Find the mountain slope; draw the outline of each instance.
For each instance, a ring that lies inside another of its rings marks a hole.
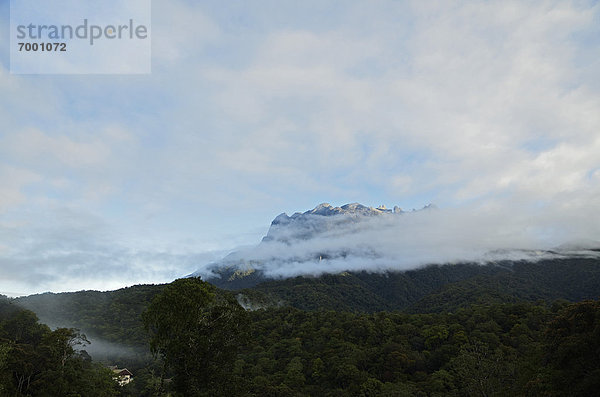
[[[577,301],[600,298],[600,260],[587,258],[543,260],[535,263],[523,261],[483,265],[473,264],[462,264],[424,267],[420,269],[404,272],[369,273],[365,272],[322,275],[318,277],[297,277],[288,279],[266,281],[252,288],[239,291],[242,296],[247,296],[249,301],[268,302],[272,305],[289,305],[297,308],[311,310],[321,309],[372,312],[390,310],[403,310],[418,313],[449,311],[475,304],[480,304],[543,300],[549,302],[559,299]]]
[[[367,272],[328,274],[317,277],[297,277],[260,283],[254,287],[233,292],[243,306],[252,309],[288,307],[305,310],[366,313],[386,311],[402,311],[410,313],[447,313],[478,305],[487,306],[500,303],[543,302],[547,305],[557,300],[579,301],[600,298],[600,261],[596,259],[572,258],[536,262],[507,262],[487,265],[467,264],[432,266],[405,272],[367,273]],[[34,295],[13,300],[18,304],[35,312],[43,321],[55,326],[79,328],[92,339],[92,345],[86,348],[95,359],[115,363],[124,363],[129,367],[146,362],[150,358],[140,315],[153,297],[163,289],[165,285],[141,285],[109,292],[86,291],[70,293]],[[231,293],[220,289],[220,293]]]

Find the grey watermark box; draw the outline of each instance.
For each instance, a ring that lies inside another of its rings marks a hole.
[[[11,0],[10,9],[10,71],[14,74],[147,74],[151,72],[151,0],[104,0],[100,1],[84,0]]]

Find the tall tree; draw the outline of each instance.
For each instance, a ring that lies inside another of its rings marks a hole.
[[[187,278],[174,281],[155,297],[143,315],[144,324],[151,336],[150,343],[152,352],[163,359],[165,369],[173,372],[173,384],[175,391],[187,396],[212,395],[228,395],[227,371],[231,368],[238,348],[244,341],[248,326],[248,316],[244,309],[229,295],[217,295],[215,287],[197,278]]]

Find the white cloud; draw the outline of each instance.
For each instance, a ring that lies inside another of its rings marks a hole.
[[[204,46],[219,39],[220,33],[219,27],[206,16],[198,4],[176,0],[174,1],[154,1],[152,11],[153,17],[152,30],[153,34],[152,41],[152,54],[153,60],[161,71],[168,67],[177,69],[183,66],[189,66],[188,62],[192,61],[197,67],[198,57],[202,52]]]
[[[270,233],[275,240],[265,241],[254,247],[243,248],[219,262],[217,266],[250,266],[272,277],[287,277],[301,275],[314,275],[352,270],[377,272],[390,270],[401,271],[414,269],[424,265],[469,262],[483,263],[500,260],[535,260],[572,255],[600,256],[588,249],[600,247],[600,225],[581,214],[592,214],[600,209],[596,202],[570,206],[559,205],[538,208],[513,206],[506,203],[487,204],[459,209],[434,209],[405,213],[363,217],[340,215],[330,217],[306,216]],[[209,276],[214,265],[200,268],[198,274]],[[576,251],[569,247],[580,247]]]
[[[439,187],[463,185],[457,192],[457,198],[472,198],[504,188],[508,177],[501,174],[505,165],[518,164],[532,168],[539,149],[531,155],[527,146],[562,144],[588,145],[598,134],[598,93],[586,90],[577,71],[572,35],[593,21],[593,11],[568,4],[545,4],[526,5],[516,2],[460,3],[448,7],[415,5],[414,35],[408,38],[408,54],[395,53],[396,58],[409,58],[403,63],[391,58],[379,74],[362,76],[351,72],[361,64],[394,52],[389,46],[396,43],[385,38],[394,36],[394,30],[374,31],[356,41],[348,27],[316,35],[309,31],[275,31],[266,38],[246,68],[212,70],[206,77],[220,83],[224,88],[217,97],[226,114],[254,127],[246,131],[238,147],[231,148],[230,156],[249,165],[246,172],[264,174],[267,169],[303,168],[307,174],[328,168],[341,169],[354,175],[356,183],[364,183],[373,173],[402,162],[401,156],[415,151],[428,153],[411,192],[415,193],[428,186],[430,180]],[[511,178],[511,187],[529,183]],[[564,169],[566,184],[572,170]]]
[[[0,186],[0,215],[7,209],[20,204],[26,201],[26,197],[23,193],[22,189],[29,184],[40,180],[41,176],[30,171],[0,164],[0,179],[2,182]]]
[[[206,251],[202,253],[188,252],[181,250],[165,249],[158,244],[153,247],[138,247],[131,241],[122,238],[122,231],[114,229],[99,218],[89,214],[62,208],[56,208],[46,214],[36,214],[41,218],[34,222],[27,220],[0,224],[0,239],[7,244],[0,251],[0,267],[4,271],[0,286],[1,293],[14,293],[29,294],[38,292],[89,289],[107,290],[133,284],[167,282],[192,272],[198,264],[213,261],[220,252]]]
[[[34,162],[47,160],[62,163],[68,166],[85,166],[104,163],[108,158],[111,150],[102,142],[98,138],[94,137],[92,142],[77,142],[64,135],[50,136],[36,129],[27,129],[29,130],[19,131],[2,140],[2,143],[5,148],[10,148],[11,155],[25,161],[34,161]]]

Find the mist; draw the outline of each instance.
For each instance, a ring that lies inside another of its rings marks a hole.
[[[84,350],[96,361],[106,362],[108,364],[115,364],[118,362],[131,362],[138,361],[143,357],[151,355],[149,348],[144,349],[140,347],[117,343],[107,341],[101,338],[94,336],[90,336],[83,332],[91,343],[79,349]]]
[[[376,216],[366,216],[346,214],[333,216],[305,215],[297,222],[292,221],[289,225],[272,225],[268,238],[256,246],[241,248],[215,264],[205,266],[196,273],[209,278],[214,269],[224,265],[260,270],[268,277],[283,278],[301,275],[315,275],[348,271],[365,271],[374,272],[411,270],[429,264],[448,264],[466,262],[485,263],[506,260],[527,260],[534,261],[554,257],[577,256],[599,256],[600,240],[600,223],[597,218],[596,201],[578,202],[571,201],[561,204],[534,204],[515,206],[499,202],[469,207],[440,209],[436,208],[400,213],[386,213]]]
[[[90,355],[93,360],[104,363],[108,365],[113,365],[117,364],[121,365],[129,363],[139,362],[147,358],[151,355],[149,347],[136,346],[128,344],[109,341],[102,338],[87,330],[69,326],[66,323],[52,324],[45,323],[52,329],[61,328],[75,328],[86,338],[89,343],[85,343],[81,345],[75,346],[78,351],[84,351]]]
[[[56,295],[52,294],[48,295],[44,294],[24,299],[19,298],[15,301],[17,305],[25,309],[33,311],[39,319],[40,323],[47,325],[50,329],[55,330],[59,328],[71,328],[83,335],[87,341],[73,347],[77,350],[87,352],[94,361],[98,361],[108,365],[125,364],[137,363],[146,360],[151,354],[149,349],[149,345],[121,343],[113,341],[109,341],[98,335],[98,331],[94,331],[93,325],[88,328],[83,328],[77,325],[75,321],[66,317],[61,313],[66,302],[60,298],[68,298],[69,295],[61,294]]]

